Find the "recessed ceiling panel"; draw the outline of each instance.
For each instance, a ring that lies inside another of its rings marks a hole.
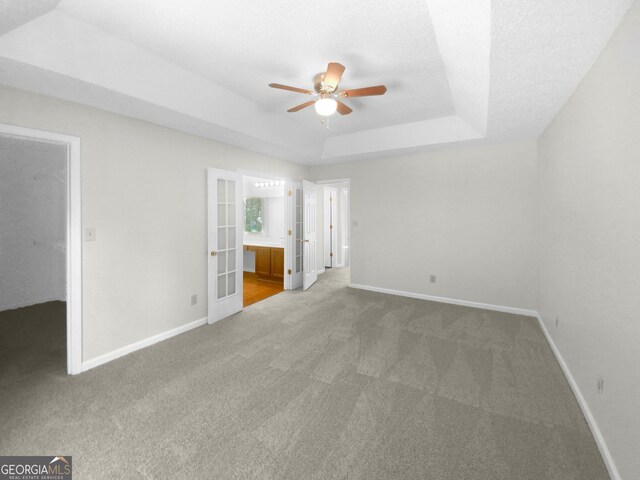
[[[291,0],[258,2],[246,0],[223,1],[145,0],[63,0],[58,9],[122,39],[127,40],[253,101],[266,111],[289,116],[324,135],[340,134],[453,114],[453,104],[444,67],[425,0],[412,0],[397,2],[374,0],[306,2]],[[347,88],[384,84],[389,88],[385,96],[345,100],[355,111],[348,116],[331,118],[330,130],[323,130],[312,108],[290,115],[286,110],[307,100],[304,95],[271,89],[267,85],[273,82],[312,89],[314,76],[325,69],[328,61],[337,61],[347,66],[340,87]]]
[[[0,36],[0,82],[4,84],[78,102],[301,163],[317,164],[369,157],[439,144],[484,139],[495,141],[537,137],[546,127],[591,67],[633,0],[590,0],[515,2],[508,0],[363,0],[312,2],[296,0],[249,1],[245,0],[64,0],[50,12],[31,10],[24,16],[24,5],[55,5],[55,0],[38,2],[10,2],[11,8],[0,9],[12,27]],[[325,129],[311,106],[291,115],[285,111],[310,99],[305,95],[268,88],[271,82],[312,89],[314,76],[334,60],[347,66],[340,87],[347,89],[384,84],[389,88],[385,96],[344,99],[354,112],[347,116],[333,115]]]

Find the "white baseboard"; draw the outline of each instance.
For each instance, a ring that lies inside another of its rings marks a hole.
[[[417,293],[396,290],[365,285],[350,283],[349,287],[358,289],[406,297],[420,299],[437,302],[464,306],[513,314],[536,317],[538,311],[513,307],[489,304],[471,301],[462,300]]]
[[[41,299],[23,302],[1,305],[0,306],[0,311],[10,310],[20,308],[26,307],[48,302],[55,301],[59,301],[66,302],[66,298],[64,296],[60,297],[61,296],[54,296]]]
[[[570,370],[559,350],[555,344],[539,314],[536,317],[541,328],[570,386],[583,413],[605,463],[607,469],[612,480],[622,480],[609,450],[595,419]]]
[[[202,318],[186,324],[125,346],[94,358],[83,362],[82,367],[83,372],[104,364],[128,354],[140,349],[147,347],[159,342],[201,326],[207,324],[207,317]]]

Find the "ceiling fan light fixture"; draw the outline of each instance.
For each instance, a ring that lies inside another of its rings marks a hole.
[[[320,97],[305,102],[288,109],[287,113],[295,113],[314,105],[315,111],[319,116],[326,117],[333,115],[337,112],[342,116],[350,114],[354,110],[340,100],[350,97],[364,97],[382,95],[386,93],[387,88],[383,85],[338,91],[338,87],[346,67],[336,62],[332,62],[327,65],[327,70],[318,74],[314,77],[314,91],[304,89],[276,83],[270,83],[268,87]]]
[[[321,116],[328,116],[332,115],[336,112],[337,108],[337,103],[335,99],[327,97],[323,97],[316,101],[314,105],[317,114]]]

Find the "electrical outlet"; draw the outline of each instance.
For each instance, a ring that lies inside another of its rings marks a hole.
[[[191,297],[191,304],[192,306],[197,304],[197,294],[193,294]]]
[[[438,278],[434,275],[430,275],[430,283],[431,283],[435,284],[437,279]]]
[[[555,320],[555,325],[557,329],[559,326],[559,315],[556,315]]]
[[[597,383],[597,390],[599,394],[603,394],[604,392],[604,380],[603,376],[598,376]]]

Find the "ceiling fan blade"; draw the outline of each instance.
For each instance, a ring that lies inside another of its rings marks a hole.
[[[341,102],[338,100],[336,100],[337,104],[337,111],[342,115],[346,115],[350,114],[353,110],[345,104]]]
[[[342,98],[351,97],[373,96],[378,95],[382,95],[387,92],[387,88],[383,85],[378,85],[380,86],[366,87],[357,89],[347,90],[339,93],[338,96]]]
[[[345,70],[344,66],[338,63],[329,63],[327,69],[324,80],[325,84],[333,86],[333,89],[337,88],[338,85]]]
[[[269,87],[273,88],[286,90],[304,94],[313,95],[314,93],[312,91],[300,88],[294,87],[289,86],[275,83],[270,83]]]
[[[312,100],[291,108],[292,109],[286,110],[291,113],[296,112],[314,104],[316,100]]]

